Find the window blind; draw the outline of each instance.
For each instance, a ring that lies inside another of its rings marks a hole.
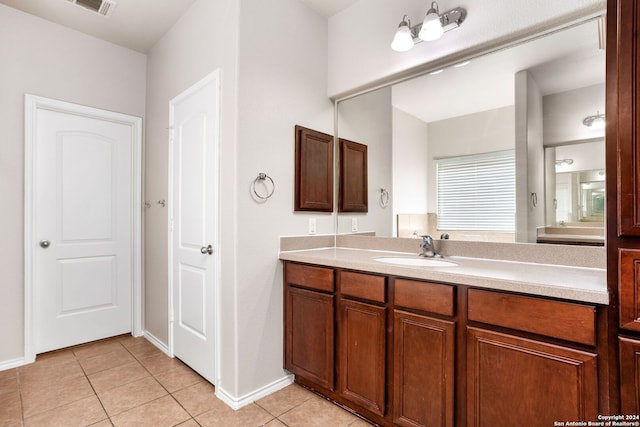
[[[449,158],[436,160],[437,172],[437,202],[438,228],[442,230],[484,230],[515,231],[515,154],[513,150]]]

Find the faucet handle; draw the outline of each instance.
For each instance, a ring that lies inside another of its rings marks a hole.
[[[421,243],[420,247],[424,247],[428,245],[432,245],[433,244],[433,240],[432,236],[428,235],[422,235],[423,242]]]

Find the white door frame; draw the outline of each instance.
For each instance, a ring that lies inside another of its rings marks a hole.
[[[220,347],[219,343],[220,337],[220,316],[221,312],[220,291],[221,274],[220,269],[221,264],[220,257],[220,216],[221,210],[219,201],[220,187],[220,159],[219,155],[220,131],[220,68],[212,72],[174,98],[169,101],[170,113],[169,124],[172,125],[174,119],[173,114],[173,105],[180,102],[211,82],[216,80],[217,90],[217,98],[211,101],[216,103],[218,129],[215,133],[214,151],[217,183],[215,206],[216,211],[215,232],[215,239],[211,243],[215,249],[214,254],[215,259],[214,300],[214,375],[214,384],[218,385],[220,381]],[[168,349],[170,357],[174,357],[174,306],[173,253],[174,229],[172,221],[172,217],[174,198],[173,190],[174,182],[174,172],[173,167],[174,159],[173,128],[169,128],[168,179],[168,287]]]
[[[41,109],[93,118],[100,120],[106,120],[125,125],[130,126],[132,134],[132,198],[131,202],[132,238],[132,335],[139,336],[143,335],[142,322],[142,270],[141,266],[142,252],[141,226],[142,218],[142,119],[137,117],[29,94],[25,94],[25,143],[24,234],[24,363],[30,363],[36,360],[33,339],[33,287],[35,248],[34,240],[35,232],[36,205],[35,196],[36,148],[37,110]]]

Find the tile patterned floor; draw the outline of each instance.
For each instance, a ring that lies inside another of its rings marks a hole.
[[[294,384],[234,412],[215,396],[213,386],[177,359],[171,359],[145,339],[128,336],[120,336],[40,355],[35,363],[0,372],[0,427],[35,426],[93,426],[97,427],[116,426],[179,426],[183,427],[202,426],[247,427],[259,426],[278,427],[284,426],[297,427],[364,427],[370,425],[337,406]]]

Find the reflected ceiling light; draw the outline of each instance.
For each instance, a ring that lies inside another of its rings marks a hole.
[[[436,75],[441,73],[445,70],[444,69],[440,69],[438,70],[434,70],[436,71],[429,72],[429,75]]]
[[[425,41],[431,41],[439,39],[444,33],[460,26],[466,17],[466,10],[462,8],[455,8],[440,15],[437,2],[433,1],[430,8],[427,12],[422,23],[412,27],[408,16],[404,15],[402,20],[397,29],[390,47],[395,51],[401,52],[409,50],[416,44]]]
[[[470,60],[469,60],[453,65],[454,68],[457,68],[462,67],[468,65],[470,62]]]
[[[596,113],[598,114],[586,117],[583,121],[583,125],[584,125],[593,129],[603,129],[605,126],[605,115],[598,112]]]

